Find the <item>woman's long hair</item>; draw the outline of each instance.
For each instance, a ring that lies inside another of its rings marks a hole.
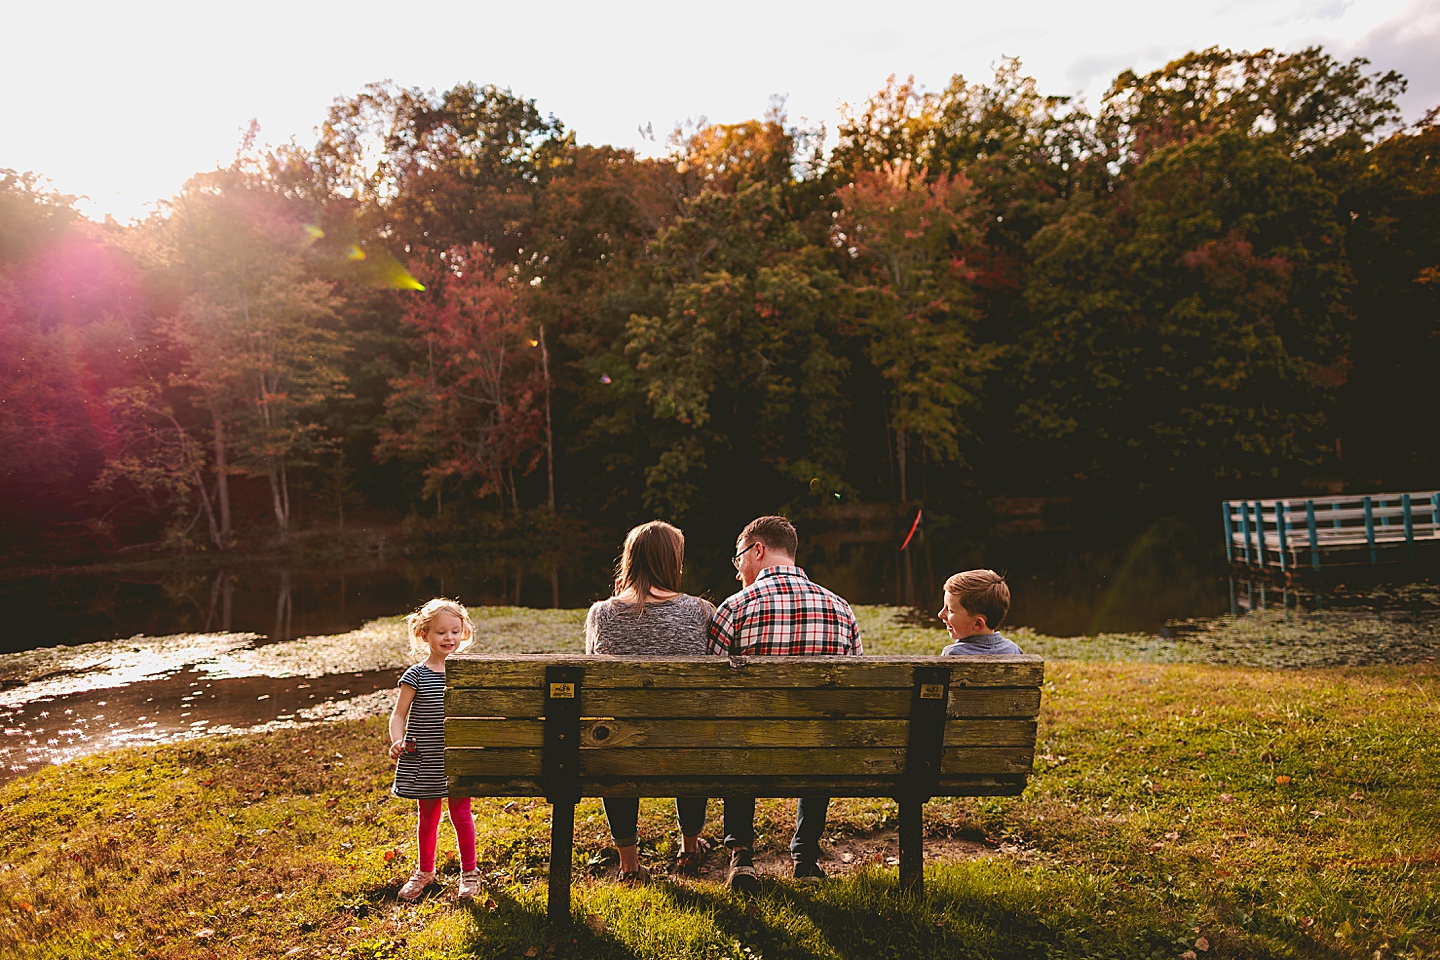
[[[684,552],[684,535],[679,529],[663,521],[655,520],[635,527],[629,531],[616,569],[615,590],[617,595],[630,587],[635,591],[638,605],[637,616],[643,614],[645,603],[654,588],[680,592]]]

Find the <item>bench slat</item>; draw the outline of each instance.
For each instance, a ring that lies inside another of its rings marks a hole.
[[[583,789],[589,779],[598,777],[709,776],[742,778],[759,769],[775,775],[809,779],[818,794],[829,791],[819,787],[839,777],[901,777],[906,769],[904,748],[705,748],[673,749],[580,750],[580,779]],[[446,771],[451,776],[539,777],[541,769],[542,750],[523,748],[457,748],[446,749]],[[1001,773],[1027,773],[1033,764],[1033,747],[946,747],[942,752],[941,774]]]
[[[906,747],[908,732],[908,720],[774,720],[761,726],[745,720],[711,719],[582,720],[580,731],[581,749],[610,749],[680,747],[702,743],[739,746],[840,747],[869,746]],[[453,718],[446,722],[446,737],[451,741],[473,747],[493,748],[502,747],[538,748],[543,745],[543,720]],[[1005,720],[959,720],[946,724],[945,746],[1026,746],[1034,743],[1036,728],[1034,720],[1009,719]]]
[[[726,796],[791,797],[817,794],[816,782],[809,779],[771,776],[754,776],[742,778],[673,777],[638,780],[615,778],[605,782],[593,781],[586,784],[586,796],[611,797],[652,797],[701,796],[719,798]],[[531,797],[544,795],[544,787],[536,778],[452,776],[449,780],[449,793],[453,796],[488,797]],[[1015,796],[1023,792],[1026,782],[1025,775],[942,776],[935,796]],[[894,797],[898,789],[895,778],[833,778],[827,781],[823,793],[838,797]]]
[[[449,658],[446,683],[453,688],[541,688],[546,665],[573,665],[585,668],[585,689],[628,688],[702,688],[722,685],[729,689],[752,687],[883,687],[910,688],[916,664],[923,663],[951,667],[953,686],[986,687],[1039,686],[1043,679],[1043,659],[1032,655],[973,657],[749,657],[732,660],[716,657],[680,657],[661,660],[606,656],[541,655],[495,657],[462,654]]]
[[[842,718],[853,715],[869,718],[906,718],[910,714],[912,691],[908,689],[695,689],[657,700],[654,690],[624,689],[590,689],[587,680],[582,692],[582,709],[584,717],[757,718]],[[446,689],[446,715],[450,718],[479,717],[535,718],[543,714],[544,700],[542,690],[463,688]],[[1035,717],[1040,710],[1039,688],[968,688],[951,686],[947,712],[948,717]]]

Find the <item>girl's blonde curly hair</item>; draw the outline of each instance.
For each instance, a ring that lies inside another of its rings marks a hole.
[[[465,636],[455,652],[463,650],[473,641],[474,629],[465,606],[457,601],[444,598],[436,598],[428,601],[407,616],[406,621],[411,652],[417,654],[427,653],[429,649],[425,636],[435,617],[441,613],[449,613],[457,617],[463,624]]]

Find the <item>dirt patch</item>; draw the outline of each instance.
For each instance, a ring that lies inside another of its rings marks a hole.
[[[825,842],[819,864],[829,877],[847,877],[864,868],[897,869],[899,861],[898,831],[892,827],[861,836],[852,836]],[[937,836],[924,839],[924,863],[961,861],[1008,854],[1007,848],[991,840],[975,837]],[[791,880],[792,862],[788,849],[762,849],[756,852],[754,866],[763,879]],[[697,880],[724,885],[729,865],[729,854],[716,838],[715,848],[706,859]],[[641,859],[655,877],[673,870],[673,859],[646,858]],[[613,868],[605,874],[613,877]]]

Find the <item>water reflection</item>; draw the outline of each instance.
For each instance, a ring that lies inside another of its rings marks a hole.
[[[0,741],[0,784],[47,765],[118,747],[172,742],[221,733],[240,732],[374,714],[389,707],[397,671],[371,671],[279,680],[268,677],[210,678],[198,667],[172,676],[58,696],[44,696],[0,707],[3,737]]]
[[[463,559],[422,558],[341,565],[231,567],[220,571],[189,568],[149,572],[69,572],[0,581],[0,621],[12,626],[0,638],[0,652],[142,635],[159,636],[189,632],[238,631],[257,633],[274,641],[347,631],[373,619],[404,613],[433,596],[456,596],[468,604],[580,608],[608,594],[619,538],[610,549],[580,544],[560,564],[550,557]],[[1014,601],[1008,623],[1059,636],[1122,631],[1158,631],[1168,619],[1222,615],[1230,609],[1219,550],[1178,519],[1160,519],[1126,542],[1105,546],[1081,531],[1016,532],[983,540],[970,540],[957,523],[926,517],[905,550],[900,549],[914,516],[895,514],[829,530],[813,524],[803,540],[799,561],[815,580],[858,604],[911,606],[925,616],[938,609],[943,581],[955,572],[983,565],[1007,573]],[[735,531],[697,527],[687,530],[686,590],[718,602],[738,588],[729,562]]]

